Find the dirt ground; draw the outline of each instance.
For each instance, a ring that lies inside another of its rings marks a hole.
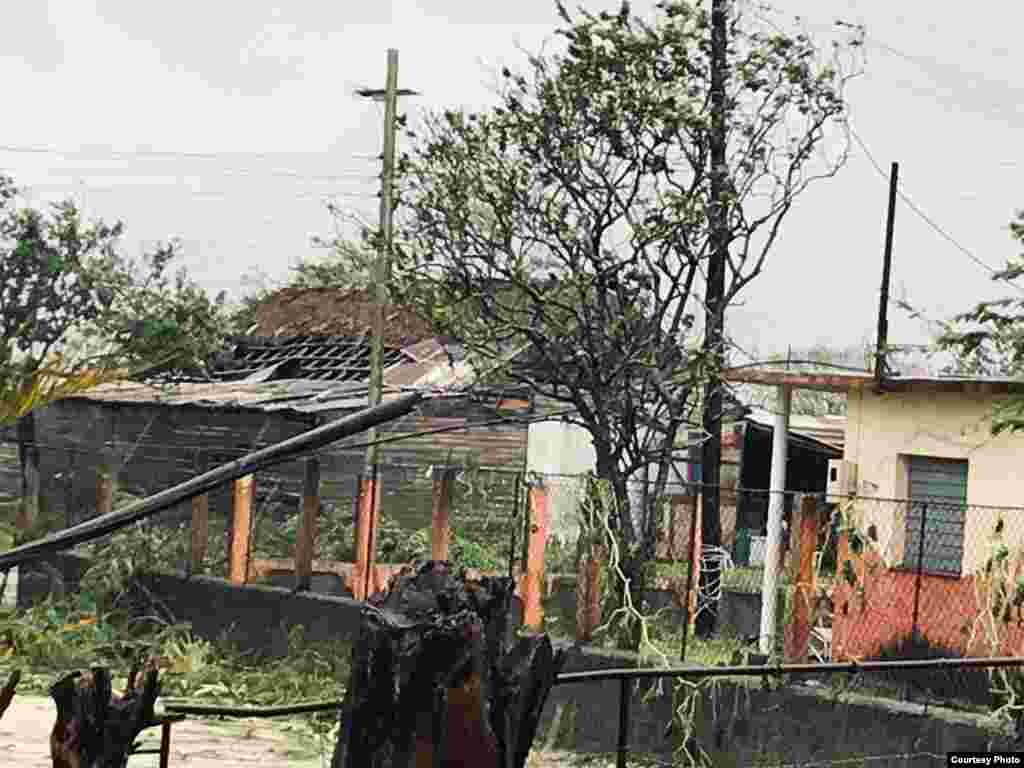
[[[169,766],[176,768],[244,768],[260,764],[267,766],[294,766],[298,768],[321,768],[318,745],[300,743],[298,739],[267,720],[186,720],[173,726]],[[17,695],[0,723],[0,766],[7,768],[53,768],[48,751],[48,739],[55,715],[54,705],[48,697]],[[158,768],[158,755],[139,755],[129,760],[129,768]],[[150,729],[141,739],[144,748],[159,747],[159,729]]]
[[[169,766],[173,768],[248,768],[261,764],[266,767],[287,765],[291,768],[322,768],[318,745],[303,743],[293,734],[288,734],[268,720],[186,720],[173,726]],[[55,711],[52,701],[44,696],[17,695],[0,722],[0,765],[4,768],[53,768],[48,751],[49,732],[54,721]],[[531,754],[526,768],[613,768],[614,756],[604,760],[586,760],[568,753],[539,751]],[[129,768],[158,768],[158,755],[139,755],[129,759]],[[157,748],[159,744],[159,729],[152,729],[142,734],[142,748]]]

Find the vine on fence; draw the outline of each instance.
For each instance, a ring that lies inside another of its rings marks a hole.
[[[974,577],[975,597],[978,609],[968,637],[967,648],[972,649],[978,641],[986,645],[992,656],[1007,654],[1007,630],[1015,611],[1017,626],[1024,625],[1022,610],[1024,603],[1024,577],[1021,573],[1024,550],[1020,545],[1013,550],[1004,541],[1004,520],[1000,517],[990,537],[990,553],[983,567]],[[989,669],[990,691],[995,702],[994,716],[1003,720],[1020,723],[1024,715],[1024,675],[1019,668]]]

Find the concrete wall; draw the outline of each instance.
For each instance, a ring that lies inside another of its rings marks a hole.
[[[967,504],[1000,507],[1024,506],[1024,475],[1020,458],[1024,449],[1024,435],[990,435],[992,409],[997,399],[991,396],[945,393],[905,393],[876,395],[868,391],[849,396],[844,458],[858,464],[858,494],[881,499],[905,499],[909,492],[906,457],[911,455],[969,460]],[[1024,545],[1024,524],[1019,522],[1020,515],[1007,510],[971,508],[967,513],[964,537],[963,574],[974,573],[989,557],[990,537],[1000,517],[1014,514],[1016,519],[1007,521],[1004,535],[1010,547]],[[905,509],[902,504],[865,502],[860,508],[862,527],[875,524],[882,555],[890,566],[903,558]]]
[[[920,704],[897,702],[848,693],[838,700],[821,687],[791,685],[767,690],[758,682],[748,686],[721,678],[713,693],[707,686],[697,701],[694,736],[716,766],[780,764],[795,765],[823,763],[865,756],[891,756],[880,765],[935,766],[935,757],[953,750],[987,751],[1020,749],[1011,733],[990,718]],[[546,706],[535,747],[572,749],[582,752],[604,753],[605,761],[616,748],[620,685],[614,681],[556,686]],[[649,685],[639,685],[632,695],[629,744],[634,753],[645,752],[668,756],[679,742],[667,737],[674,709],[672,681],[666,681],[660,693]],[[565,672],[636,666],[636,660],[624,654],[598,654],[571,652]],[[920,756],[904,760],[903,754]]]
[[[756,764],[766,757],[779,756],[789,763],[856,756],[1014,748],[1011,735],[989,719],[915,704],[897,703],[848,695],[839,704],[823,691],[793,686],[772,690],[741,686],[722,680],[714,693],[704,693],[697,704],[696,737],[718,765]],[[315,594],[294,594],[288,589],[272,587],[236,587],[218,579],[168,574],[147,576],[143,582],[179,620],[191,621],[197,635],[214,641],[226,635],[244,649],[278,655],[286,653],[288,629],[301,624],[309,641],[351,640],[358,625],[360,604],[349,599]],[[607,753],[616,748],[620,685],[616,681],[556,686],[546,706],[535,746]],[[674,744],[666,735],[674,707],[670,682],[660,694],[646,684],[633,692],[630,743],[635,752],[669,752]],[[637,658],[630,654],[571,649],[564,672],[639,666]],[[53,578],[36,573],[24,574],[19,587],[19,605],[44,596]],[[63,572],[71,589],[84,563],[78,558],[61,555],[50,559]],[[933,765],[929,762],[905,761],[902,765]]]
[[[288,653],[287,642],[289,630],[297,626],[303,627],[305,639],[312,642],[353,641],[358,631],[362,603],[345,596],[324,593],[337,589],[337,580],[329,578],[314,580],[312,586],[324,591],[296,593],[290,587],[257,585],[237,586],[222,579],[173,573],[145,574],[141,579],[143,586],[160,601],[158,610],[170,612],[164,619],[190,623],[196,636],[213,642],[225,638],[243,650],[279,657]],[[24,608],[54,592],[74,592],[89,561],[73,555],[59,554],[22,566],[18,587],[18,606]],[[522,602],[514,596],[510,632],[521,624]],[[140,607],[150,613],[155,609],[139,595]]]

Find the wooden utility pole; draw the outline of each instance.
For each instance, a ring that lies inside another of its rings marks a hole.
[[[397,89],[398,67],[398,49],[388,49],[385,89],[362,89],[356,92],[366,98],[383,99],[385,107],[382,164],[382,185],[379,212],[380,234],[374,272],[374,295],[375,307],[371,353],[368,404],[371,408],[381,404],[383,384],[383,337],[390,271],[394,201],[393,188],[394,165],[397,127],[397,96],[402,95],[415,95],[414,91]],[[357,597],[365,598],[369,590],[375,552],[379,491],[379,465],[376,428],[371,428],[365,435],[369,443],[359,497],[365,501],[361,506],[357,529],[363,529],[358,538],[365,543],[356,554],[357,566]]]
[[[883,389],[887,363],[887,335],[888,329],[887,314],[889,295],[894,228],[895,209],[898,190],[898,163],[892,162],[891,169],[883,262],[883,271],[880,296],[875,366],[876,386],[879,390]]]
[[[702,526],[701,539],[703,546],[719,546],[721,542],[720,501],[721,419],[723,399],[720,372],[724,362],[724,347],[723,343],[725,267],[728,257],[729,238],[726,201],[727,183],[726,150],[727,0],[712,0],[711,23],[710,95],[712,124],[709,136],[710,192],[709,220],[711,251],[707,275],[704,353],[710,364],[710,372],[705,386],[703,416],[703,437],[701,465]],[[714,630],[717,617],[717,604],[712,599],[706,605],[698,606],[694,633],[699,637],[708,637]],[[717,569],[701,568],[699,595],[717,595],[720,574]],[[692,557],[701,558],[697,551]]]

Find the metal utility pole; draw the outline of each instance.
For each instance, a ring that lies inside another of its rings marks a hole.
[[[710,95],[712,122],[709,138],[711,204],[709,210],[711,250],[707,275],[704,353],[711,367],[704,394],[703,423],[704,438],[701,462],[701,529],[703,546],[721,546],[720,502],[721,418],[723,401],[720,372],[724,362],[724,347],[723,343],[725,266],[727,261],[729,245],[727,211],[725,200],[727,188],[726,147],[727,12],[727,0],[712,0],[711,21]],[[695,625],[695,635],[706,638],[713,633],[717,619],[717,605],[715,598],[719,592],[720,576],[718,570],[700,568],[699,594],[709,598],[706,605],[699,605]],[[691,554],[699,562],[700,552]]]
[[[416,95],[415,91],[398,89],[398,49],[388,49],[385,89],[363,89],[356,91],[360,96],[385,101],[382,164],[382,182],[379,216],[380,233],[374,271],[374,299],[375,305],[369,377],[368,405],[371,409],[381,403],[383,384],[383,338],[386,307],[388,303],[394,202],[393,184],[397,123],[397,98],[401,95]],[[379,498],[379,467],[376,428],[371,428],[365,435],[369,443],[360,491],[360,511],[357,526],[357,569],[363,581],[355,587],[364,599],[369,593],[377,524],[377,502]]]
[[[893,162],[891,168],[883,263],[883,271],[880,296],[875,366],[876,387],[881,390],[884,384],[887,350],[887,336],[888,328],[887,313],[889,296],[896,201],[898,192],[898,162]]]

